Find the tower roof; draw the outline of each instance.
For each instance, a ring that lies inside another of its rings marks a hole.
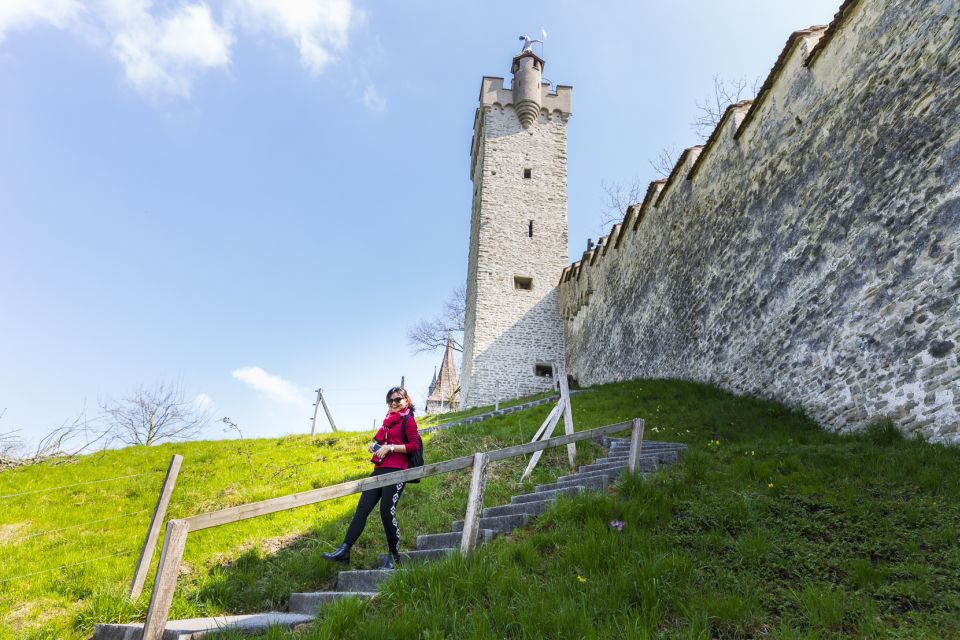
[[[455,365],[454,352],[452,340],[448,337],[444,354],[439,373],[436,375],[435,383],[427,400],[429,402],[440,402],[447,403],[456,402],[459,398],[459,385]]]

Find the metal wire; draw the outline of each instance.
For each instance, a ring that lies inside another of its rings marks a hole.
[[[124,555],[132,555],[135,551],[119,551],[114,553],[90,559],[75,563],[63,565],[49,569],[44,570],[7,578],[0,580],[0,584],[10,581],[24,578],[72,567],[90,563],[109,558]]]
[[[99,483],[122,479],[125,479],[155,474],[165,473],[159,470],[129,475],[83,482],[65,485],[49,488],[11,494],[0,495],[0,500],[27,495],[31,495],[79,486]]]
[[[112,520],[120,519],[153,511],[153,508],[149,508],[138,511],[102,519],[70,525],[58,528],[30,534],[18,539],[17,542],[21,542],[32,538],[86,525],[100,523]]]

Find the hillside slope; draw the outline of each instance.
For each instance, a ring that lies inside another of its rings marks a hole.
[[[482,547],[469,561],[455,558],[398,574],[372,603],[346,601],[327,607],[312,626],[293,632],[271,632],[267,638],[601,637],[756,638],[843,637],[960,638],[960,450],[905,440],[882,426],[859,438],[825,433],[810,420],[775,403],[735,397],[703,385],[674,381],[634,381],[599,387],[572,400],[579,430],[640,416],[647,420],[647,438],[685,442],[691,447],[683,462],[644,481],[627,481],[604,493],[563,501],[531,527]],[[42,531],[151,506],[170,453],[183,452],[186,463],[171,513],[173,517],[358,477],[368,468],[361,446],[369,434],[342,434],[313,441],[306,437],[241,442],[203,442],[98,454],[74,464],[0,474],[0,496],[149,470],[157,475],[24,496],[0,512],[0,580],[120,549],[132,554],[0,584],[1,638],[84,638],[96,622],[142,620],[147,596],[130,605],[122,598],[149,513],[122,529],[113,521],[23,539]],[[339,542],[356,497],[203,532],[189,542],[172,617],[285,608],[289,592],[329,588],[336,569],[318,556]],[[464,473],[410,487],[400,513],[405,547],[411,548],[415,534],[443,530],[463,513],[469,477]],[[434,434],[428,445],[429,461],[526,441],[548,412],[545,406]],[[548,454],[530,482],[518,485],[524,459],[495,464],[486,503],[493,506],[565,469],[562,451]],[[357,548],[354,567],[373,567],[384,545],[377,522],[372,522]],[[583,460],[600,452],[594,444],[578,448]]]

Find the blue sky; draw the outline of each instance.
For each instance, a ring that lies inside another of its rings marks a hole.
[[[435,314],[465,275],[470,211],[469,146],[481,76],[507,76],[520,34],[547,30],[545,77],[574,87],[574,114],[568,126],[570,253],[575,258],[600,230],[604,183],[654,179],[648,160],[665,147],[683,148],[699,142],[691,127],[699,102],[711,96],[714,75],[728,80],[764,78],[792,30],[828,22],[841,1],[513,2],[365,2],[350,0],[0,0],[0,395],[0,432],[16,429],[32,440],[85,409],[92,418],[101,399],[122,397],[137,386],[179,380],[188,395],[210,406],[215,417],[229,416],[251,437],[309,431],[314,388],[322,385],[341,429],[367,429],[384,413],[383,392],[403,376],[419,401],[442,354],[412,356],[405,337],[410,324]],[[204,432],[207,437],[226,437],[215,423]]]

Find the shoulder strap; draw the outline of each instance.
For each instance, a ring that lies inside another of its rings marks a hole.
[[[403,442],[405,445],[408,443],[408,439],[406,435],[405,427],[409,414],[403,416],[401,427],[401,431]]]

